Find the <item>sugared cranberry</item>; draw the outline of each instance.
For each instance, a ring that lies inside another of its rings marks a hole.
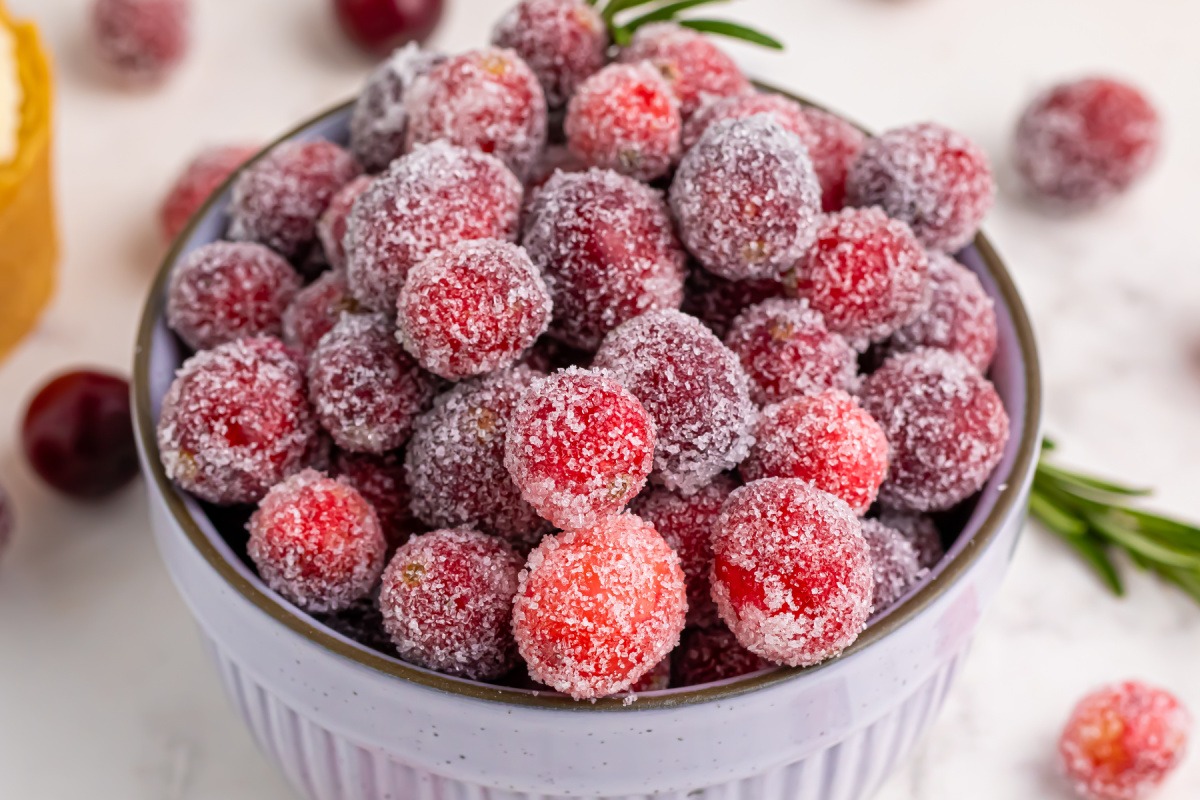
[[[111,374],[92,371],[74,371],[57,376],[39,389],[26,409],[21,431],[24,453],[34,471],[50,486],[63,493],[79,499],[98,499],[113,493],[131,481],[138,474],[137,457],[130,416],[129,385],[125,379]]]
[[[538,77],[549,105],[556,108],[564,105],[583,81],[604,66],[607,58],[608,34],[604,21],[592,6],[583,0],[522,0],[500,19],[492,33],[492,43],[498,47],[511,49],[526,62]]]
[[[820,187],[800,140],[768,116],[744,118],[714,123],[685,155],[670,187],[670,199],[683,243],[705,268],[727,279],[778,278],[803,255],[814,238],[820,210]]]
[[[724,624],[708,628],[692,628],[683,634],[680,645],[673,654],[672,684],[676,689],[726,680],[766,669],[771,666],[769,662],[742,646],[732,632]]]
[[[333,457],[331,467],[333,475],[353,486],[374,509],[389,547],[394,548],[404,543],[413,534],[423,529],[410,508],[411,494],[405,475],[403,458],[395,452],[376,455],[338,450]]]
[[[272,487],[310,464],[318,424],[306,397],[303,370],[282,342],[269,336],[235,341],[198,354],[184,362],[164,400],[156,436],[165,473],[182,488],[210,502],[221,505],[256,502]]]
[[[529,557],[513,607],[513,631],[532,678],[580,700],[612,695],[627,689],[663,660],[676,645],[684,623],[686,607],[685,580],[676,555],[652,526],[630,514],[619,514],[591,526],[545,538]]]
[[[582,173],[556,173],[536,194],[530,208],[523,243],[535,265],[543,272],[552,299],[554,313],[550,334],[575,348],[594,350],[609,331],[626,320],[651,310],[678,307],[682,298],[685,255],[674,235],[670,215],[660,193],[628,177],[609,171],[593,169]]]
[[[412,41],[423,42],[435,29],[443,13],[444,0],[332,0],[336,17],[343,31],[350,40],[363,49],[373,53],[384,53]]]
[[[346,231],[347,219],[354,204],[370,185],[372,181],[371,176],[361,175],[345,185],[335,193],[326,209],[318,219],[316,231],[325,256],[330,266],[337,271],[345,267],[344,239]]]
[[[864,514],[874,501],[888,470],[888,441],[878,423],[860,407],[855,399],[844,391],[835,389],[813,395],[792,397],[766,408],[754,432],[755,442],[746,461],[740,467],[745,480],[752,481],[767,477],[799,478],[843,500],[859,515]]]
[[[734,490],[717,522],[714,537],[713,596],[721,616],[743,646],[766,659],[791,666],[808,666],[838,655],[859,636],[871,611],[873,581],[869,549],[853,511],[843,501],[799,479],[767,478]]]
[[[515,363],[545,330],[551,318],[551,299],[541,275],[521,246],[498,240],[477,240],[455,244],[426,258],[411,270],[398,299],[398,337],[403,346],[426,369],[451,381],[486,373]]]
[[[162,80],[179,65],[190,48],[191,8],[189,0],[95,0],[91,9],[91,34],[98,56],[119,78],[138,84],[153,84]]]
[[[1075,708],[1061,735],[1058,746],[1060,764],[1073,789],[1083,800],[1143,800],[1152,794],[1176,768],[1184,756],[1191,726],[1191,716],[1175,696],[1168,691],[1136,681],[1128,681],[1099,689],[1084,697]]]
[[[816,393],[829,389],[853,390],[857,382],[857,359],[853,348],[840,336],[828,330],[822,316],[801,299],[771,298],[748,308],[732,322],[724,342],[739,358],[751,381],[751,397],[761,405],[776,403],[789,397]]]
[[[421,147],[394,162],[356,202],[346,224],[347,278],[355,298],[370,310],[394,314],[398,294],[410,269],[429,255],[459,241],[486,238],[512,240],[516,239],[523,189],[518,179],[497,158],[439,141]]]
[[[283,313],[281,322],[284,341],[306,355],[314,350],[322,337],[334,327],[344,313],[358,313],[360,309],[357,302],[350,295],[345,274],[338,270],[332,270],[323,274],[315,281],[299,291]]]
[[[344,315],[310,355],[308,369],[309,395],[321,424],[339,447],[350,451],[380,454],[400,448],[408,440],[415,417],[433,400],[434,382],[400,346],[387,319],[381,315]]]
[[[315,239],[317,222],[338,190],[362,172],[358,162],[346,151],[331,141],[285,141],[240,174],[234,185],[230,214],[230,239],[263,243],[290,259],[303,259]]]
[[[516,649],[511,626],[511,609],[523,561],[503,540],[469,529],[452,529],[414,536],[396,552],[384,573],[380,598],[384,625],[403,659],[428,668],[472,679],[494,679],[508,672],[516,662]]]
[[[1031,190],[1039,197],[1069,208],[1080,209],[1091,207],[1122,193],[1144,176],[1152,165],[1160,148],[1161,122],[1153,105],[1137,88],[1110,78],[1091,78],[1056,85],[1037,97],[1022,114],[1015,135],[1016,166]]]
[[[815,240],[804,260],[795,267],[794,275],[797,294],[808,299],[811,306],[822,314],[828,327],[862,349],[870,342],[882,340],[917,317],[929,302],[929,263],[925,252],[907,225],[889,218],[878,208],[848,209],[826,216],[818,226]]]
[[[988,159],[982,150],[963,135],[938,125],[927,123],[894,129],[867,141],[848,173],[846,187],[848,205],[861,207],[878,206],[889,216],[909,225],[921,244],[934,251],[953,252],[967,245],[976,233],[983,218],[993,204],[995,189]]]
[[[903,533],[888,527],[877,519],[867,519],[862,522],[862,533],[870,548],[874,585],[873,602],[875,614],[890,607],[925,575],[926,570],[922,567],[915,548]]]
[[[205,149],[188,162],[169,188],[159,211],[160,224],[164,237],[168,240],[174,240],[184,229],[191,218],[223,183],[257,151],[257,147],[242,145],[222,145]]]
[[[782,296],[785,290],[784,283],[769,279],[732,281],[719,277],[703,269],[696,268],[691,270],[686,281],[682,310],[698,318],[719,337],[724,338],[733,320],[747,308],[769,298]]]
[[[1009,433],[1009,418],[993,385],[961,356],[942,350],[922,348],[892,357],[864,381],[860,394],[864,408],[881,424],[890,444],[892,458],[889,475],[878,496],[884,505],[913,511],[937,511],[949,509],[982,488],[1001,458]]]
[[[408,115],[404,103],[407,92],[416,79],[444,59],[443,55],[423,50],[414,42],[395,51],[370,74],[355,103],[350,120],[350,150],[368,172],[375,173],[383,170],[395,159],[404,154]]]
[[[506,434],[505,465],[523,497],[545,518],[563,529],[577,529],[594,525],[597,520],[620,511],[642,489],[652,468],[655,439],[654,423],[639,400],[607,374],[571,368],[536,382],[523,396],[509,422]]]
[[[883,525],[900,533],[908,541],[915,551],[920,567],[931,570],[940,562],[946,551],[936,524],[930,516],[921,513],[885,508],[880,511],[879,520]]]
[[[510,477],[504,463],[505,440],[510,418],[523,393],[541,376],[526,367],[519,366],[472,381],[460,383],[436,399],[433,408],[418,417],[406,454],[407,476],[413,493],[412,507],[417,516],[432,527],[468,526],[505,539],[522,551],[527,551],[550,527],[524,499]]]
[[[687,119],[709,100],[749,92],[751,85],[733,59],[719,48],[710,38],[672,23],[658,23],[639,28],[630,45],[621,52],[620,60],[627,63],[649,61],[656,67],[668,82],[679,101],[683,118]]]
[[[261,334],[280,335],[282,328],[282,316],[301,287],[301,278],[285,259],[265,246],[248,242],[227,242],[219,241],[204,245],[189,253],[173,271],[167,293],[167,319],[171,328],[194,350],[209,349],[237,339]]]
[[[675,310],[652,311],[625,322],[608,334],[592,362],[592,367],[608,371],[640,401],[655,422],[656,442],[653,481],[689,495],[708,485],[719,473],[736,467],[749,451],[756,410],[750,398],[749,381],[737,357],[698,320]]]
[[[785,129],[796,135],[806,148],[811,149],[813,138],[803,107],[798,102],[780,94],[760,92],[749,92],[718,99],[707,103],[691,115],[683,129],[682,145],[684,151],[689,150],[714,123],[731,119],[743,119],[760,114],[769,116]]]
[[[844,203],[847,176],[850,166],[858,156],[866,142],[865,134],[849,122],[833,114],[815,108],[807,107],[801,110],[810,130],[810,137],[804,140],[822,189],[822,209],[829,212],[841,209]]]

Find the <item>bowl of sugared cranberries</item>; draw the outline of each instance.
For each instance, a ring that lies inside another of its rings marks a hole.
[[[1013,552],[1038,449],[1041,386],[1030,325],[1004,265],[976,227],[992,198],[991,172],[979,149],[950,129],[920,123],[874,139],[794,96],[750,83],[708,38],[670,25],[648,29],[608,65],[554,51],[557,27],[590,28],[596,14],[581,0],[526,0],[489,47],[456,56],[406,49],[373,75],[362,100],[326,112],[288,134],[237,171],[177,239],[148,298],[135,361],[135,422],[159,548],[216,661],[226,690],[270,759],[307,798],[362,800],[433,795],[503,798],[658,796],[774,800],[867,798],[932,721]],[[555,113],[566,108],[567,161]],[[364,130],[388,147],[365,146]]]

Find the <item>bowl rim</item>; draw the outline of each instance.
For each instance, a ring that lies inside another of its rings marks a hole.
[[[277,145],[293,138],[322,121],[351,109],[353,98],[312,116],[265,145],[257,154],[238,168],[203,204],[169,248],[148,291],[137,333],[132,386],[134,424],[143,449],[145,467],[152,475],[151,491],[158,491],[175,523],[209,566],[245,600],[299,636],[336,655],[382,675],[473,700],[558,711],[628,711],[666,709],[723,700],[762,690],[833,666],[880,641],[908,623],[948,591],[978,561],[1018,507],[1023,493],[1023,479],[1010,480],[1001,490],[970,545],[944,566],[938,575],[883,618],[869,627],[838,657],[810,667],[785,667],[704,687],[640,695],[634,704],[619,696],[584,703],[554,692],[533,692],[463,680],[429,671],[345,641],[240,575],[210,541],[192,515],[162,467],[157,442],[157,421],[153,419],[149,375],[149,362],[154,332],[164,313],[168,278],[197,225],[223,197],[239,175]],[[1031,322],[1011,276],[988,238],[981,232],[972,240],[1011,318],[1022,361],[1025,384],[1025,423],[1010,475],[1016,478],[1029,474],[1039,451],[1042,410],[1042,387],[1038,354]],[[755,81],[760,90],[780,94],[807,106],[828,111],[824,106],[772,85]],[[870,135],[869,130],[841,114],[837,115]]]

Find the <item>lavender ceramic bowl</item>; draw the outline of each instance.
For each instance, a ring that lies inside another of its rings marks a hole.
[[[998,257],[982,236],[961,257],[996,300],[1001,340],[991,375],[1011,417],[1012,437],[997,471],[964,519],[962,531],[930,578],[869,627],[842,657],[814,668],[773,670],[706,686],[644,694],[632,702],[615,699],[580,704],[562,696],[484,685],[423,670],[355,643],[279,599],[242,561],[198,503],[171,486],[160,465],[154,432],[160,404],[184,353],[163,319],[167,275],[187,252],[222,235],[227,223],[228,187],[209,203],[173,247],[149,295],[138,339],[135,366],[135,424],[148,481],[153,525],[163,559],[199,626],[228,696],[266,754],[303,796],[317,800],[547,800],[562,798],[750,800],[857,800],[870,795],[929,727],[953,682],[981,613],[999,585],[1023,522],[1039,441],[1040,383],[1033,335],[1020,300]],[[348,105],[319,116],[284,138],[346,140]]]

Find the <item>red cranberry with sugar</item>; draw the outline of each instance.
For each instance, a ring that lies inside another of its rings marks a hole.
[[[330,266],[336,270],[344,269],[346,260],[344,242],[348,216],[354,204],[370,185],[373,178],[366,175],[361,175],[345,185],[334,194],[328,206],[318,219],[316,230],[324,254]]]
[[[521,0],[500,19],[493,31],[492,42],[496,47],[511,49],[527,63],[539,79],[550,107],[563,107],[582,82],[606,64],[609,39],[606,25],[597,10],[583,0]]]
[[[680,645],[672,656],[672,685],[677,689],[727,680],[770,668],[771,663],[742,646],[732,632],[722,624],[707,628],[693,628],[684,632]]]
[[[191,34],[191,5],[189,0],[94,0],[91,7],[91,36],[97,54],[102,62],[120,79],[136,84],[157,84],[177,68],[189,50]]]
[[[707,102],[717,98],[746,93],[752,90],[751,85],[734,60],[722,50],[707,36],[672,23],[655,23],[639,28],[630,45],[621,51],[620,60],[627,63],[648,61],[656,67],[668,82],[679,102],[683,118],[687,119]]]
[[[684,151],[689,150],[714,123],[731,119],[742,119],[761,114],[769,116],[785,129],[793,133],[810,151],[815,138],[806,117],[804,107],[794,100],[781,94],[764,92],[748,92],[714,100],[705,104],[689,118],[683,129],[682,145]]]
[[[281,322],[284,341],[306,356],[316,348],[321,338],[331,330],[345,313],[358,313],[360,309],[358,304],[350,294],[345,275],[341,270],[331,270],[324,273],[313,282],[299,291],[285,310]]]
[[[347,37],[362,49],[374,53],[383,53],[413,41],[422,42],[431,35],[442,17],[444,2],[440,0],[331,0],[337,21]]]
[[[371,73],[354,104],[349,125],[350,133],[349,149],[368,172],[375,173],[382,171],[394,160],[405,153],[408,113],[405,107],[405,98],[414,80],[445,59],[441,54],[424,50],[414,42],[396,50]]]
[[[252,157],[257,151],[256,147],[244,145],[221,145],[204,149],[188,162],[169,188],[159,210],[159,221],[165,240],[174,240],[183,230],[192,217],[232,174]]]
[[[858,156],[868,139],[863,132],[851,123],[833,114],[811,107],[804,107],[802,113],[811,133],[805,142],[822,190],[822,209],[827,212],[837,211],[843,207],[845,199],[846,181],[850,166]]]
[[[407,541],[409,537],[423,529],[411,510],[411,493],[405,474],[403,456],[396,451],[377,455],[338,450],[332,459],[331,470],[333,475],[341,479],[357,490],[375,511],[389,548],[395,548]]]

